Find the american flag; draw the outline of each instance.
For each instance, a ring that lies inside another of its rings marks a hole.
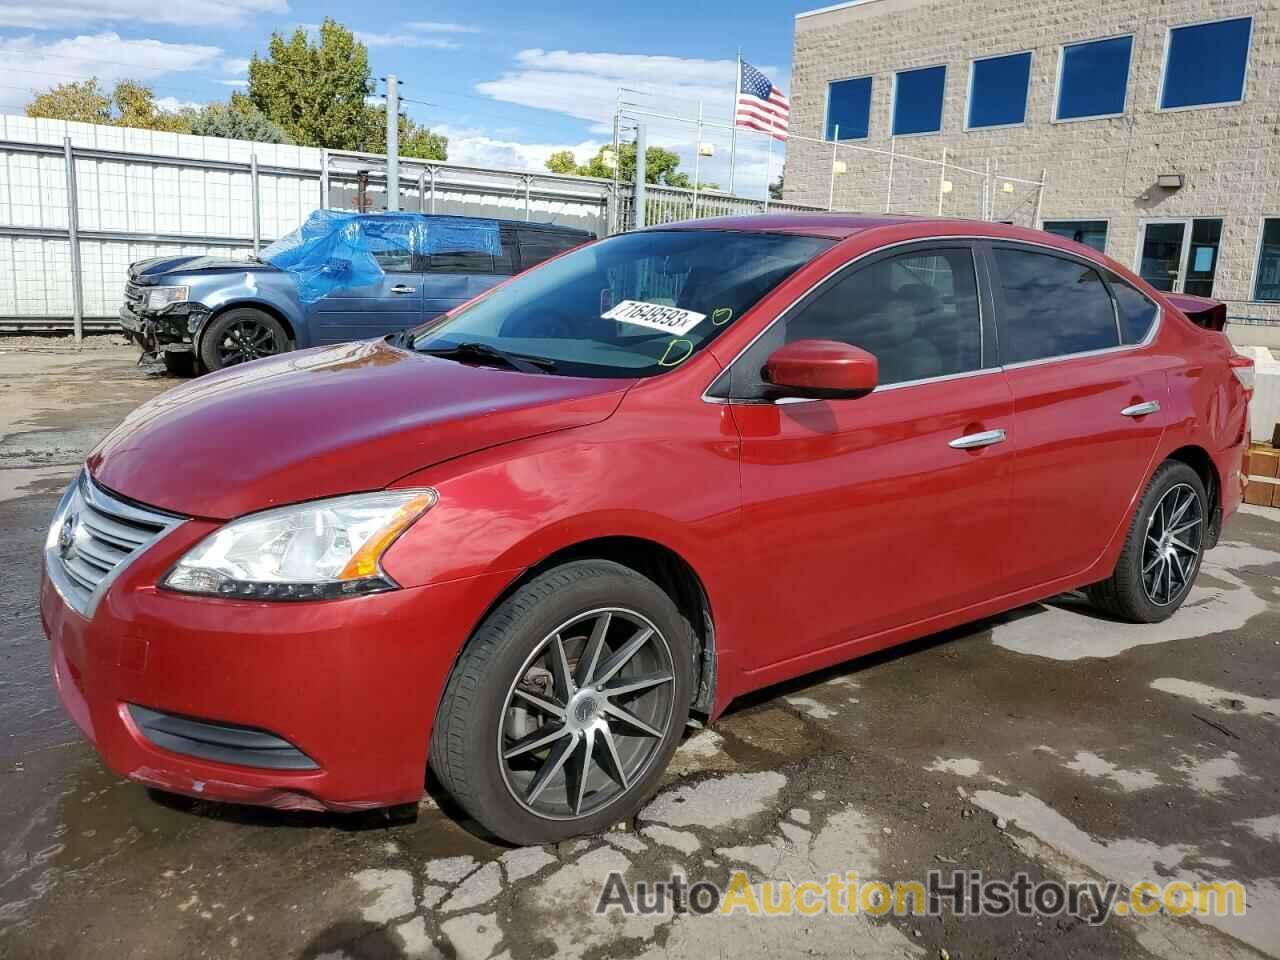
[[[785,140],[789,122],[789,101],[760,70],[743,61],[740,64],[740,81],[736,104],[735,125],[773,134],[776,139]]]

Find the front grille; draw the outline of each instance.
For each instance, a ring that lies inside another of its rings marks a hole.
[[[136,307],[140,305],[144,297],[144,291],[142,286],[132,281],[126,283],[125,296],[126,301],[132,306]]]
[[[46,565],[50,576],[67,602],[82,615],[89,617],[107,587],[135,556],[179,522],[183,518],[126,502],[108,494],[83,471],[65,494],[52,523],[46,545]]]
[[[150,742],[172,752],[222,763],[276,770],[316,770],[320,766],[290,742],[272,733],[257,728],[214,722],[161,712],[129,703],[128,710],[139,731]]]

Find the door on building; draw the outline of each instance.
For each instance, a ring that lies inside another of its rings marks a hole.
[[[1220,218],[1147,219],[1140,222],[1138,247],[1135,259],[1139,275],[1158,290],[1207,297],[1212,296],[1223,223]]]

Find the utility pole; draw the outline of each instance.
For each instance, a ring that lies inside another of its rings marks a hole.
[[[389,74],[386,78],[386,122],[387,126],[386,137],[386,179],[387,183],[386,198],[386,211],[391,212],[399,211],[399,161],[398,128],[399,113],[398,80],[394,74]]]
[[[646,212],[647,142],[646,127],[643,122],[638,122],[636,129],[636,156],[634,181],[633,207],[634,211],[632,229],[643,229],[646,224]]]

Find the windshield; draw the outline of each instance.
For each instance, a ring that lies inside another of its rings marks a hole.
[[[519,358],[546,361],[545,370],[567,375],[602,377],[642,377],[677,367],[699,351],[802,265],[832,245],[833,240],[781,234],[696,230],[692,231],[648,231],[619,235],[574,251],[514,279],[477,302],[417,334],[414,349],[477,358],[486,347]]]

